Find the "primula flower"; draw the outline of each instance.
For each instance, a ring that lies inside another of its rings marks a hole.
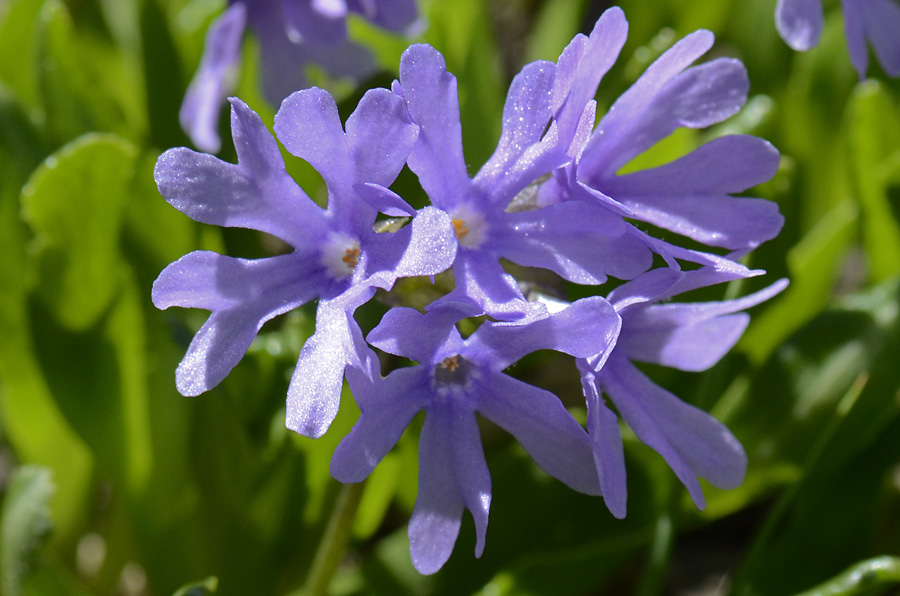
[[[558,313],[524,325],[487,321],[464,341],[453,324],[466,315],[451,308],[436,308],[424,315],[410,308],[392,308],[366,339],[383,351],[418,361],[416,366],[397,369],[382,379],[376,356],[371,353],[367,369],[348,369],[347,378],[361,412],[358,422],[336,449],[331,464],[332,476],[343,482],[362,482],[393,446],[417,412],[426,411],[419,446],[419,493],[409,526],[411,557],[416,568],[423,573],[434,573],[447,561],[456,540],[464,507],[472,513],[477,533],[476,557],[483,552],[491,497],[491,481],[481,444],[476,412],[511,433],[545,471],[578,491],[593,495],[600,494],[589,437],[554,394],[503,374],[503,370],[523,356],[538,349],[552,349],[576,356],[588,356],[600,346],[613,344],[618,328],[618,317],[608,302],[598,297],[581,299]]]
[[[208,31],[200,64],[183,101],[179,117],[182,127],[200,150],[216,153],[221,146],[217,130],[220,110],[226,97],[234,90],[244,32],[247,25],[255,32],[260,43],[262,87],[266,96],[275,105],[292,92],[309,86],[304,71],[306,63],[316,63],[334,76],[358,80],[374,71],[373,59],[366,49],[347,40],[346,19],[349,13],[355,13],[390,31],[401,32],[408,30],[417,18],[415,0],[230,0],[225,12],[213,22]]]
[[[559,57],[552,107],[561,143],[566,145],[572,160],[539,189],[535,198],[538,206],[576,200],[598,204],[619,215],[674,232],[706,245],[736,251],[731,257],[739,256],[777,235],[784,222],[776,204],[766,200],[731,196],[772,178],[778,169],[779,153],[767,140],[745,135],[732,135],[715,139],[674,161],[651,169],[619,174],[623,166],[680,127],[703,128],[721,121],[736,113],[745,102],[749,85],[745,68],[737,59],[719,58],[697,66],[689,66],[713,46],[713,34],[703,30],[690,34],[660,56],[626,92],[617,99],[593,131],[596,107],[593,97],[603,75],[610,69],[625,41],[628,26],[621,9],[611,8],[601,16],[589,37],[578,34]],[[728,264],[712,254],[681,248],[633,229],[629,233],[639,237],[672,264],[676,257],[721,269]]]
[[[736,279],[734,273],[705,269],[683,272],[658,268],[615,289],[608,298],[621,318],[621,328],[615,346],[604,345],[590,358],[577,360],[588,409],[588,429],[596,448],[597,467],[604,496],[611,511],[618,517],[624,517],[626,498],[625,469],[617,418],[604,402],[602,395],[608,396],[625,422],[639,438],[662,456],[685,486],[697,507],[703,509],[706,505],[697,477],[702,477],[718,488],[734,488],[742,483],[748,460],[739,442],[724,425],[707,413],[686,403],[653,382],[632,363],[637,361],[670,367],[686,371],[703,371],[717,363],[738,340],[749,322],[749,316],[739,312],[767,300],[784,289],[788,281],[782,280],[761,291],[736,300],[702,303],[678,303],[664,302],[673,296],[695,289]]]
[[[343,129],[335,103],[329,94],[316,88],[293,93],[284,103],[276,116],[276,133],[289,151],[309,162],[324,177],[330,197],[325,211],[310,200],[287,173],[277,144],[257,115],[241,101],[232,98],[232,130],[239,163],[233,164],[183,148],[168,150],[159,159],[154,173],[160,192],[170,204],[201,223],[248,228],[277,236],[293,248],[291,253],[255,260],[239,259],[205,251],[192,252],[167,267],[153,285],[153,302],[159,309],[171,306],[202,308],[213,312],[195,336],[175,375],[179,392],[194,396],[216,386],[236,365],[265,321],[318,298],[316,332],[304,345],[288,393],[287,426],[308,436],[322,435],[336,414],[345,366],[359,364],[359,350],[365,345],[352,315],[356,308],[371,298],[377,288],[389,289],[398,277],[439,274],[453,262],[456,242],[448,217],[435,208],[424,208],[407,226],[393,233],[373,232],[377,209],[358,198],[355,189],[364,184],[389,185],[403,166],[417,133],[401,101],[385,88],[367,92]],[[392,212],[399,208],[397,202],[384,208]]]
[[[409,167],[416,173],[432,204],[450,215],[459,240],[459,249],[453,269],[457,288],[440,303],[469,304],[476,316],[484,312],[496,318],[509,319],[533,316],[535,305],[525,301],[515,280],[500,267],[500,257],[521,265],[549,269],[568,280],[579,284],[601,284],[610,275],[628,280],[649,268],[653,257],[645,244],[625,232],[628,228],[621,217],[601,207],[585,202],[571,202],[532,210],[511,212],[507,209],[517,195],[571,159],[558,143],[554,129],[545,134],[551,118],[550,100],[557,67],[551,62],[538,61],[525,66],[512,82],[504,108],[502,133],[495,153],[473,178],[469,178],[463,154],[455,76],[447,72],[443,56],[429,45],[413,45],[402,55],[399,82],[393,89],[404,98],[420,133],[409,159]]]
[[[868,44],[871,44],[878,59],[887,74],[893,77],[900,77],[900,5],[894,0],[842,0],[845,34],[852,63],[862,81],[867,75],[869,61]],[[822,0],[779,0],[776,9],[775,18],[777,30],[786,43],[794,50],[805,51],[818,45],[824,22]]]

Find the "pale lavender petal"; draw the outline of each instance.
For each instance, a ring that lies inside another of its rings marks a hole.
[[[451,309],[434,309],[425,315],[409,307],[397,307],[390,310],[382,317],[381,321],[367,336],[368,342],[385,352],[420,362],[430,364],[435,361],[437,350],[459,353],[463,346],[463,340],[454,325],[459,320],[466,317],[455,314]]]
[[[592,446],[587,434],[568,412],[557,397],[551,393],[502,374],[494,374],[482,379],[479,391],[478,412],[514,436],[542,469],[577,491],[598,496],[601,492],[594,463]]]
[[[869,52],[866,34],[866,25],[860,2],[842,2],[845,35],[852,64],[857,72],[860,80],[864,80],[868,69],[869,59]]]
[[[697,507],[703,509],[706,503],[697,477],[703,477],[720,489],[735,488],[741,484],[746,472],[747,458],[739,442],[724,425],[705,412],[681,401],[675,396],[656,385],[635,367],[622,358],[610,358],[602,372],[601,380],[603,388],[609,395],[624,420],[640,439],[663,457],[687,489]]]
[[[342,41],[346,38],[346,26],[347,6],[342,0],[332,0],[326,3],[307,0],[279,0],[284,19],[281,26],[290,30],[295,39],[300,40],[306,43],[332,45]],[[279,32],[266,32],[271,35]],[[267,33],[260,31],[260,35]]]
[[[209,252],[198,251],[186,255],[166,268],[154,283],[152,296],[155,307],[162,309],[174,306],[209,309],[213,313],[194,337],[176,373],[176,386],[183,395],[194,396],[209,390],[221,382],[241,359],[264,322],[278,315],[292,310],[317,296],[324,282],[324,274],[297,254],[292,254],[257,260],[238,259]]]
[[[596,378],[597,367],[590,365],[585,359],[576,359],[576,363],[581,374],[581,379],[587,407],[587,429],[594,448],[593,454],[603,498],[610,512],[618,519],[624,519],[627,509],[627,485],[623,443],[617,417],[606,405],[597,385]]]
[[[370,180],[358,180],[353,176],[354,172],[342,124],[334,98],[325,90],[318,88],[311,88],[294,92],[283,101],[275,117],[274,130],[280,141],[290,153],[308,162],[323,177],[330,188],[343,186],[360,182],[374,182]]]
[[[647,270],[652,265],[652,254],[646,244],[628,234],[622,220],[604,208],[582,201],[568,201],[535,210],[511,213],[505,216],[510,223],[507,233],[495,239],[496,250],[503,257],[520,265],[550,269],[566,279],[581,284],[601,284],[610,275],[622,279],[630,279]]]
[[[604,12],[595,24],[589,38],[579,35],[567,46],[558,60],[559,68],[553,92],[553,108],[559,128],[559,137],[562,145],[567,146],[575,140],[578,124],[588,103],[593,100],[597,88],[602,78],[615,62],[627,37],[628,25],[623,11],[617,7],[612,7]]]
[[[496,257],[483,251],[460,250],[453,266],[455,289],[428,307],[452,305],[456,308],[467,309],[471,312],[471,317],[486,314],[500,320],[515,320],[530,317],[539,306],[526,300],[514,278],[504,271]]]
[[[373,295],[375,291],[368,289],[353,298],[343,295],[333,300],[321,300],[317,312],[315,334],[307,340],[301,352],[288,389],[286,419],[286,426],[302,435],[317,438],[325,433],[336,415],[340,404],[340,396],[344,371],[347,366],[361,367],[361,361],[368,349],[357,324],[352,315],[353,309]]]
[[[717,363],[734,345],[742,335],[749,321],[749,317],[746,313],[720,316],[691,323],[679,324],[668,321],[658,321],[638,327],[626,325],[627,333],[623,333],[620,348],[633,360],[658,364],[687,371],[703,371]]]
[[[346,133],[348,145],[355,168],[355,181],[373,183],[387,186],[391,184],[404,166],[418,135],[418,127],[410,121],[404,101],[386,89],[373,89],[366,92],[355,110],[346,121]]]
[[[630,160],[673,132],[679,127],[702,128],[719,122],[735,114],[746,101],[749,85],[746,69],[740,61],[729,58],[721,58],[689,68],[671,80],[639,114],[634,115],[627,136],[616,139],[615,154],[607,146],[604,151],[614,161],[601,166],[606,176],[611,175]],[[597,166],[597,157],[592,151],[592,145],[606,133],[603,120],[598,126],[599,134],[595,134],[582,156],[579,175],[590,182],[591,167],[585,169],[585,159]]]
[[[824,23],[822,0],[778,0],[775,15],[776,27],[781,37],[793,50],[806,51],[818,45]]]
[[[204,51],[197,71],[187,91],[179,113],[179,119],[182,129],[188,134],[195,146],[204,151],[215,153],[219,151],[221,143],[218,133],[219,115],[223,102],[234,87],[234,78],[240,63],[240,55],[241,43],[246,22],[246,11],[243,4],[238,3],[231,6],[209,26],[205,40]]]
[[[415,24],[418,17],[418,12],[415,0],[347,0],[350,10],[379,26],[390,31],[401,33],[407,32]]]
[[[475,524],[476,536],[475,557],[481,557],[484,549],[491,498],[492,483],[482,446],[479,428],[475,414],[467,409],[458,407],[454,404],[436,404],[425,415],[435,416],[441,410],[446,411],[448,416],[452,415],[453,429],[454,470],[459,492],[465,506],[470,512]]]
[[[478,535],[476,554],[483,548],[490,497],[490,479],[484,458],[474,414],[445,402],[427,410],[419,445],[419,491],[408,528],[411,556],[414,565],[420,573],[429,574],[438,571],[449,558],[457,537],[464,507],[471,507]]]
[[[332,476],[341,482],[352,483],[363,481],[399,440],[410,421],[428,402],[430,389],[428,375],[419,367],[398,369],[385,378],[370,378],[353,367],[346,370],[347,379],[355,400],[361,411],[360,417],[350,433],[344,437],[333,453],[330,466]]]
[[[736,300],[702,303],[673,303],[652,305],[642,309],[635,309],[625,316],[624,329],[618,345],[630,359],[653,363],[689,371],[705,370],[716,363],[739,339],[749,321],[749,316],[731,314],[749,308],[769,299],[783,290],[787,285],[787,280],[780,280],[767,288]]]
[[[367,204],[374,209],[391,217],[405,217],[414,216],[416,212],[404,199],[389,189],[377,184],[367,183],[354,184],[353,188],[357,195]]]
[[[656,194],[663,195],[667,191],[674,195],[687,194],[727,194],[740,192],[768,181],[777,173],[780,161],[780,155],[777,149],[766,140],[748,135],[729,135],[714,139],[682,157],[662,166],[615,177],[606,182],[604,189],[617,195]]]
[[[309,62],[323,69],[333,77],[345,79],[352,81],[361,81],[377,72],[378,67],[371,52],[364,46],[349,40],[333,45],[299,44],[303,49],[303,54]],[[291,87],[289,93],[302,87]]]
[[[878,59],[887,74],[893,77],[900,77],[900,6],[894,0],[866,0],[858,3],[864,17],[866,32]],[[851,2],[844,2],[845,12],[854,9],[847,6],[855,4]],[[865,71],[860,71],[861,78]]]
[[[771,179],[777,171],[780,159],[778,151],[765,140],[750,136],[734,135],[715,139],[683,157],[659,167],[613,178],[603,183],[603,191],[612,196],[629,208],[634,217],[709,245],[734,249],[755,247],[777,235],[784,223],[776,203],[762,199],[730,197],[728,193],[738,192]]]
[[[446,64],[440,53],[428,45],[416,44],[407,49],[402,56],[399,70],[402,93],[414,122],[421,126],[417,143],[409,158],[409,167],[418,175],[420,182],[434,205],[449,211],[467,194],[471,184],[466,168],[463,153],[456,78],[446,70]]]
[[[681,260],[697,264],[703,267],[712,269],[738,277],[751,277],[765,272],[757,270],[751,270],[736,261],[740,254],[732,254],[726,257],[722,257],[714,254],[680,247],[651,236],[633,227],[628,232],[644,242],[656,253],[663,257],[669,266],[676,269],[680,269],[676,260]]]
[[[525,324],[485,322],[470,339],[470,350],[486,350],[490,357],[485,358],[491,368],[497,371],[504,369],[527,354],[538,350],[549,349],[584,358],[605,352],[614,345],[620,328],[620,320],[611,304],[601,297],[591,297],[576,301],[561,311],[541,319]]]
[[[701,109],[707,94],[712,93],[717,96],[723,82],[697,75],[711,75],[716,73],[718,66],[712,71],[706,70],[683,79],[679,74],[712,46],[713,36],[710,32],[702,30],[688,35],[677,43],[650,66],[632,87],[621,96],[603,118],[581,157],[579,171],[589,172],[596,176],[611,176],[625,163],[666,134],[664,129],[676,126],[678,108],[690,112],[687,108]],[[702,85],[716,83],[704,90]],[[680,98],[676,96],[686,93],[686,97]],[[668,122],[662,117],[668,113]]]
[[[255,33],[260,45],[260,54],[261,80],[264,94],[271,104],[276,105],[291,92],[309,86],[304,72],[309,59],[306,54],[307,44],[296,43],[289,38],[289,24],[286,20],[281,0],[255,0],[248,11],[248,23]]]
[[[397,231],[375,234],[370,245],[365,246],[368,259],[364,267],[369,276],[369,282],[388,291],[398,277],[406,277],[435,275],[449,268],[456,258],[457,240],[449,216],[443,211],[433,207],[425,207],[413,218],[411,223]]]
[[[550,91],[554,83],[555,63],[544,61],[538,61],[526,65],[514,79],[510,87],[504,108],[501,137],[494,153],[474,178],[475,184],[489,191],[493,198],[508,201],[522,188],[538,177],[567,161],[565,153],[545,166],[539,165],[544,171],[533,171],[534,162],[543,162],[547,152],[552,151],[553,147],[547,147],[537,155],[528,155],[527,151],[542,140],[550,119]]]
[[[631,306],[657,300],[666,295],[681,278],[686,274],[682,271],[670,268],[655,268],[613,289],[608,296],[608,300],[615,306],[616,310],[621,312]]]
[[[277,144],[256,114],[240,100],[234,99],[232,103],[232,127],[239,164],[229,164],[207,154],[199,154],[184,148],[169,149],[157,161],[154,176],[160,192],[174,207],[198,222],[228,227],[242,227],[270,233],[297,248],[310,248],[320,244],[327,230],[323,211],[309,199],[286,172]]]

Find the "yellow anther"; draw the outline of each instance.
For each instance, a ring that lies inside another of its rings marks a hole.
[[[460,240],[469,234],[469,230],[464,220],[460,219],[452,219],[451,222],[455,232],[456,237]]]
[[[358,263],[360,252],[360,248],[357,246],[351,246],[345,250],[345,253],[341,260],[351,269],[355,269]]]
[[[444,359],[439,363],[439,366],[451,372],[456,371],[459,366],[459,355],[455,355]]]

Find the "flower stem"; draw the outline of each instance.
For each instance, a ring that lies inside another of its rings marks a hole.
[[[361,498],[365,482],[343,485],[339,494],[313,561],[303,593],[312,596],[327,596],[329,586],[343,556],[350,538],[352,527]]]

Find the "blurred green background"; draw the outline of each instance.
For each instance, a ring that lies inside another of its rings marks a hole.
[[[218,388],[197,398],[180,397],[173,373],[205,311],[156,311],[149,300],[152,281],[165,265],[197,247],[257,258],[272,249],[257,233],[198,225],[168,206],[155,189],[151,169],[162,150],[189,143],[177,125],[178,106],[200,57],[205,29],[223,7],[223,0],[0,0],[0,593],[4,596],[301,595],[342,489],[328,474],[329,455],[357,416],[349,392],[332,430],[320,440],[305,439],[284,429],[284,402],[289,375],[314,320],[314,304],[266,326],[241,364]],[[636,160],[641,166],[669,161],[716,135],[742,131],[767,138],[783,152],[777,177],[752,193],[778,202],[787,222],[781,235],[752,254],[747,264],[769,270],[768,276],[710,292],[707,298],[741,295],[787,275],[789,290],[752,312],[753,322],[735,351],[703,375],[649,370],[668,389],[724,420],[744,445],[751,460],[746,481],[739,490],[719,491],[705,484],[709,507],[698,512],[661,458],[625,431],[629,497],[628,518],[615,521],[600,500],[575,493],[543,474],[507,434],[485,425],[483,438],[495,488],[485,555],[474,559],[474,533],[468,513],[451,561],[436,576],[418,576],[409,560],[406,525],[416,494],[416,423],[364,486],[346,552],[328,590],[335,595],[752,595],[900,593],[900,320],[900,81],[890,81],[874,64],[868,81],[859,83],[847,56],[838,4],[826,1],[827,23],[820,47],[802,55],[790,51],[774,32],[774,0],[623,0],[630,39],[597,95],[601,112],[673,41],[700,27],[718,36],[710,56],[729,55],[743,59],[751,79],[751,97],[741,114],[708,131],[679,131]],[[524,62],[555,58],[577,30],[588,31],[608,2],[583,0],[434,0],[420,3],[428,27],[419,39],[438,47],[459,79],[466,157],[473,173],[496,145],[507,84]],[[373,48],[383,72],[359,87],[315,76],[338,95],[345,117],[367,87],[389,85],[407,43],[354,19],[351,36]],[[554,391],[581,417],[585,414],[573,364],[539,354],[511,372]],[[271,125],[276,106],[267,105],[259,90],[256,40],[248,36],[238,92]],[[324,197],[322,182],[306,165],[288,156],[288,168],[312,197]],[[416,201],[414,177],[405,171],[396,187]],[[234,160],[223,111],[223,159]],[[361,313],[365,327],[378,318],[377,305]]]

